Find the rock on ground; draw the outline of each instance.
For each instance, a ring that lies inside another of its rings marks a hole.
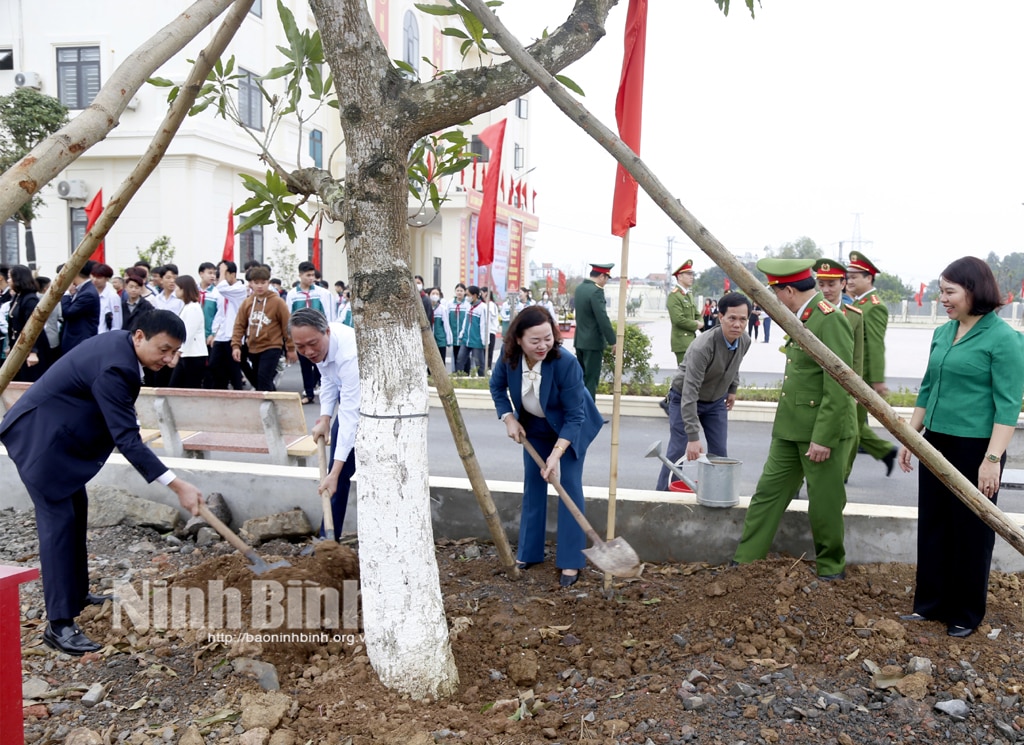
[[[120,488],[102,485],[88,485],[87,490],[89,503],[88,528],[108,527],[121,524],[153,528],[162,532],[173,530],[179,521],[179,512],[177,508],[138,497]]]

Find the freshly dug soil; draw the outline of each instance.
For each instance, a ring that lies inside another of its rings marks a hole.
[[[942,624],[898,621],[911,608],[915,568],[900,564],[851,566],[846,581],[819,582],[809,562],[783,557],[734,568],[700,564],[648,565],[641,578],[615,582],[606,595],[600,574],[588,570],[574,588],[560,589],[552,561],[527,571],[519,582],[506,578],[489,544],[460,542],[437,546],[442,586],[461,684],[453,700],[413,701],[383,688],[376,679],[357,629],[348,640],[300,644],[211,642],[210,630],[112,629],[110,605],[85,611],[81,622],[87,634],[108,645],[101,653],[73,660],[40,646],[42,598],[38,582],[22,588],[24,677],[41,677],[59,692],[26,709],[26,743],[60,743],[72,727],[88,727],[118,743],[178,743],[193,726],[206,743],[267,742],[248,727],[259,688],[255,680],[233,671],[232,661],[249,658],[274,664],[287,711],[273,729],[272,745],[315,743],[629,743],[1010,743],[1019,739],[1024,720],[1019,693],[1024,683],[1024,652],[1020,578],[993,573],[986,624],[967,640],[948,637]],[[171,543],[149,530],[118,527],[91,532],[94,578],[101,583],[127,578],[140,593],[144,582],[164,578],[169,587],[197,587],[214,578],[245,593],[253,577],[244,560],[223,544],[201,549]],[[301,546],[276,541],[259,549],[268,562],[284,557],[294,565],[276,579],[305,587],[307,579],[343,591],[343,580],[359,576],[353,554],[325,550],[300,557]],[[0,514],[0,530],[30,530],[31,514]],[[106,685],[106,700],[85,708],[79,697],[96,682]],[[965,702],[963,715],[952,716],[933,707],[956,698]],[[7,544],[31,561],[24,535]]]

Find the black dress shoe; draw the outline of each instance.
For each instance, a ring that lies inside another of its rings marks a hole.
[[[578,571],[576,574],[570,575],[563,573],[560,576],[560,586],[564,588],[570,587],[578,581],[579,577]]]
[[[948,635],[952,637],[963,638],[970,636],[974,632],[973,628],[950,624],[947,630]]]
[[[526,570],[539,565],[544,562],[522,562],[517,560],[516,563],[517,568],[521,570]]]
[[[90,605],[101,605],[108,599],[114,600],[113,596],[102,595],[90,592],[86,595],[86,603]]]
[[[909,621],[925,621],[930,620],[923,616],[917,613],[910,613],[910,614],[899,615],[900,620]]]
[[[728,565],[730,568],[737,567],[740,565],[738,561],[734,560],[730,560],[729,565]]]
[[[667,396],[660,401],[659,400],[659,405],[663,410],[667,414],[669,414],[669,402]]]
[[[882,458],[882,460],[886,467],[886,476],[890,477],[893,471],[898,453],[898,447],[893,446],[889,452]]]
[[[74,656],[79,656],[101,649],[101,645],[88,638],[75,623],[63,627],[58,634],[53,631],[52,624],[48,624],[43,633],[43,640],[46,645],[58,651]]]
[[[829,581],[844,580],[846,577],[845,571],[841,571],[841,572],[833,574],[825,575],[819,575],[818,580]]]

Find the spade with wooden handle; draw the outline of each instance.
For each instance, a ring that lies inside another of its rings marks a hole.
[[[331,501],[332,495],[327,489],[319,491],[322,503],[324,535],[326,541],[335,541],[335,527],[333,521],[333,513]],[[326,440],[323,436],[317,440],[318,446],[318,455],[320,479],[321,484],[326,477],[328,472],[328,458]]]
[[[292,566],[289,562],[284,560],[270,564],[257,554],[253,548],[247,544],[235,533],[209,510],[205,503],[199,503],[199,515],[237,550],[245,556],[251,563],[249,568],[259,576],[273,569]]]

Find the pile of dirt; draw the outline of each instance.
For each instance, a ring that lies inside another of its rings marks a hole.
[[[986,624],[968,639],[950,639],[941,624],[901,622],[898,615],[911,611],[915,568],[898,564],[850,566],[848,580],[826,583],[815,578],[811,562],[779,557],[735,568],[701,564],[648,565],[642,576],[604,588],[601,574],[587,570],[574,588],[562,589],[552,562],[529,569],[518,582],[504,575],[490,545],[465,541],[438,545],[437,558],[461,686],[452,700],[414,701],[383,688],[375,676],[359,632],[307,642],[249,644],[212,639],[208,629],[113,628],[111,604],[82,614],[85,632],[107,645],[101,653],[76,660],[46,652],[39,644],[41,596],[36,582],[23,588],[24,675],[46,680],[58,691],[26,708],[26,742],[57,743],[75,726],[85,726],[129,744],[267,742],[255,731],[260,683],[240,671],[239,660],[270,664],[279,688],[272,745],[459,742],[501,745],[509,743],[843,743],[1015,742],[1024,727],[1019,695],[1024,683],[1024,623],[1019,576],[993,573]],[[200,551],[139,529],[118,527],[92,533],[92,545],[102,546],[93,577],[100,583],[126,579],[139,594],[159,581],[183,591],[217,581],[238,590],[250,610],[253,575],[243,559],[222,545]],[[301,555],[302,546],[278,542],[260,548],[268,562],[287,557],[293,568],[257,578],[306,591],[312,582],[345,593],[345,580],[357,577],[356,555],[346,550]],[[86,708],[79,699],[86,688],[99,683],[108,691],[102,704]]]

